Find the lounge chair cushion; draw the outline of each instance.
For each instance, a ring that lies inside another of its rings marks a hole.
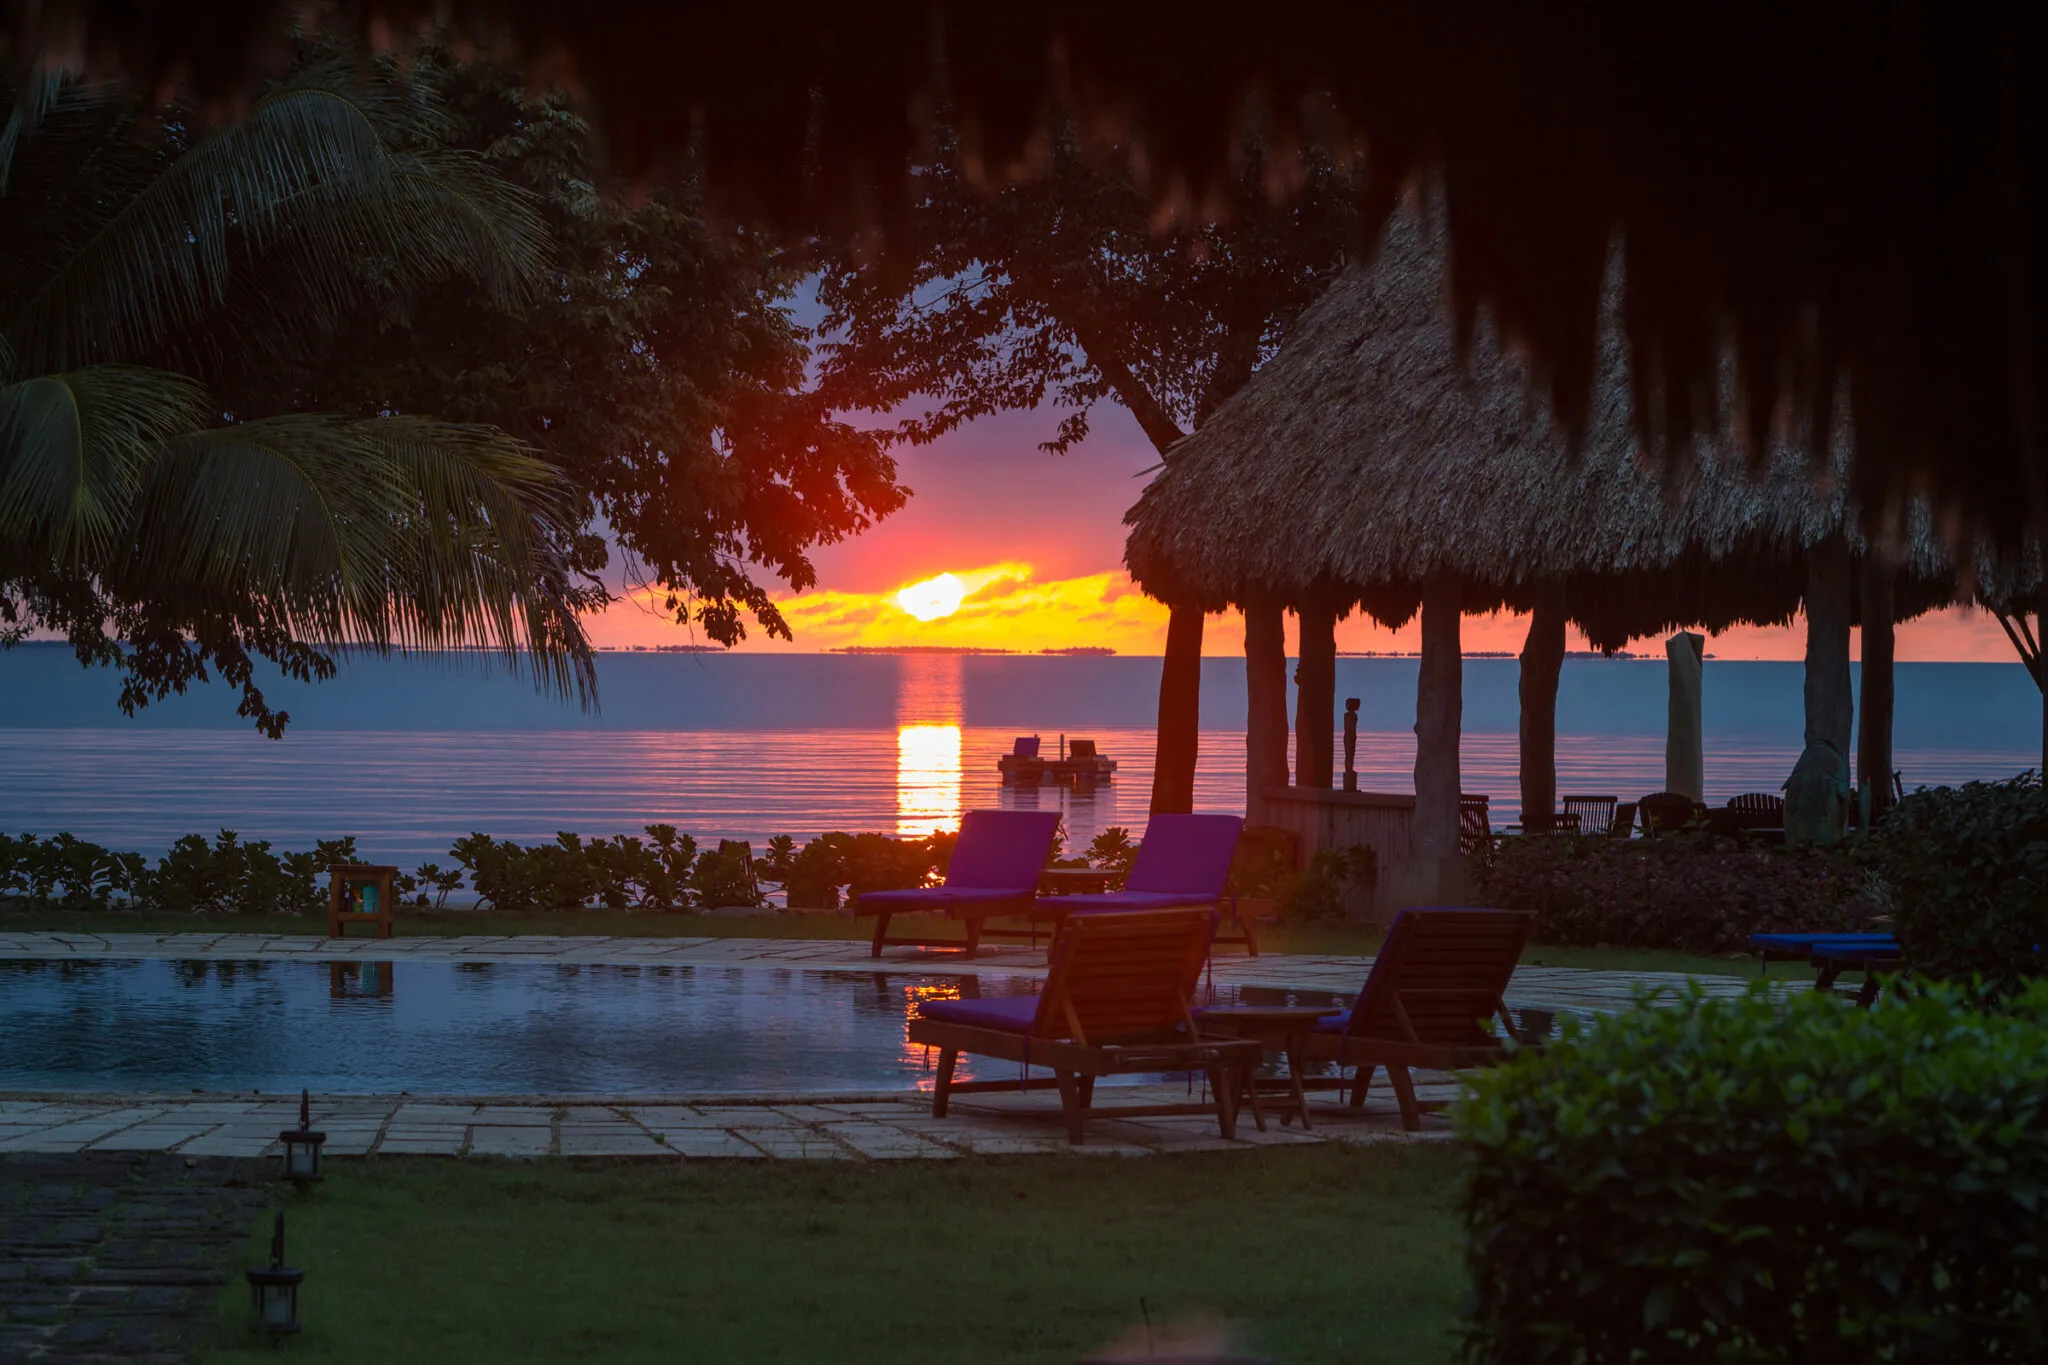
[[[923,910],[946,910],[1027,898],[1030,892],[1011,888],[979,888],[947,885],[939,887],[866,891],[859,896],[856,908],[865,911],[909,912]]]
[[[1316,1021],[1312,1027],[1311,1032],[1329,1034],[1343,1034],[1347,1029],[1352,1012],[1348,1009],[1340,1013],[1327,1016]]]
[[[1048,858],[1060,818],[1058,811],[998,811],[978,810],[965,813],[946,875],[947,887],[1012,888],[1004,894],[1029,896],[1036,888],[1040,873]]]
[[[1037,1014],[1040,998],[1037,994],[969,999],[927,1000],[918,1005],[920,1017],[1020,1034],[1029,1033]]]
[[[1890,933],[1759,933],[1750,935],[1749,941],[1754,947],[1792,951],[1807,951],[1817,944],[1852,945],[1893,945],[1896,938]]]
[[[1243,828],[1243,818],[1233,815],[1197,814],[1153,815],[1126,881],[1126,892],[1193,894],[1194,900],[1179,900],[1171,904],[1212,904],[1225,893],[1233,857]]]
[[[1071,914],[1075,913],[1146,910],[1174,908],[1207,908],[1215,905],[1216,895],[1205,896],[1197,892],[1167,891],[1127,891],[1081,894],[1040,898],[1039,907]]]

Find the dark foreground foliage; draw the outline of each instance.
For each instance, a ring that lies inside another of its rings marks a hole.
[[[1457,1119],[1474,1157],[1465,1210],[1474,1305],[1467,1352],[1473,1361],[2015,1361],[2036,1359],[2048,1332],[2048,1263],[2042,1237],[2048,1177],[2048,986],[2036,986],[1997,1012],[1975,1011],[1960,994],[1938,988],[1861,1011],[1830,995],[1682,1001],[1605,1018],[1543,1054],[1528,1054],[1481,1077]]]

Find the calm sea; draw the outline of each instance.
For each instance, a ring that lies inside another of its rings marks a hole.
[[[703,839],[868,830],[916,834],[954,822],[963,809],[995,805],[1059,808],[1075,841],[1113,824],[1142,828],[1149,794],[1159,660],[1135,657],[604,654],[597,711],[535,695],[523,682],[458,659],[353,660],[324,686],[268,686],[294,716],[283,741],[265,741],[237,719],[225,688],[203,688],[128,720],[118,713],[111,675],[83,672],[61,646],[31,645],[0,653],[0,830],[46,834],[67,830],[114,847],[157,853],[179,834],[227,829],[296,849],[319,837],[355,834],[365,855],[405,863],[446,855],[450,840],[473,830],[532,842],[565,830],[603,836],[666,821]],[[2040,696],[2018,664],[1902,664],[1897,679],[1896,760],[1910,786],[2009,776],[2039,762]],[[1634,796],[1662,788],[1666,679],[1661,661],[1575,659],[1566,662],[1559,695],[1559,788]],[[1799,664],[1709,661],[1704,685],[1708,799],[1779,787],[1797,755],[1802,730]],[[1360,785],[1368,790],[1411,791],[1415,660],[1340,659],[1337,696],[1361,698]],[[1512,659],[1467,660],[1463,788],[1492,795],[1495,823],[1516,820],[1516,665]],[[1212,810],[1242,809],[1244,683],[1241,661],[1205,661],[1197,805]],[[1016,735],[1033,733],[1051,753],[1062,735],[1089,738],[1121,764],[1114,782],[1092,793],[1002,787],[994,764]]]

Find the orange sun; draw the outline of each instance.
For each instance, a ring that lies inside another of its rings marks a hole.
[[[964,583],[953,573],[948,572],[903,588],[896,593],[897,604],[908,614],[920,621],[931,621],[951,615],[959,609],[967,593]]]

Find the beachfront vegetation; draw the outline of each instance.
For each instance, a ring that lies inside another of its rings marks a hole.
[[[1474,1159],[1464,1206],[1473,1309],[1472,1360],[2014,1360],[2033,1358],[2048,1335],[2048,1251],[2040,1237],[2043,1189],[2048,1189],[2048,986],[2038,985],[1997,1012],[1974,1012],[1960,993],[1935,988],[1861,1010],[1827,993],[1714,1001],[1695,996],[1672,1008],[1636,1008],[1568,1029],[1564,1043],[1478,1076],[1457,1121]]]
[[[331,675],[335,649],[485,645],[561,690],[589,688],[590,659],[555,547],[569,534],[564,488],[555,473],[501,431],[380,406],[340,415],[287,391],[253,404],[227,381],[258,363],[305,356],[358,298],[401,309],[442,281],[513,308],[539,288],[547,234],[528,197],[477,160],[440,145],[435,108],[389,66],[319,58],[266,88],[240,117],[209,127],[189,103],[47,68],[0,92],[12,110],[0,154],[0,644],[38,627],[65,634],[82,662],[119,668],[128,711],[217,673],[241,693],[239,711],[273,737],[287,724],[253,679],[257,658],[302,681]]]
[[[2039,773],[2029,772],[2003,783],[1971,782],[1958,787],[1920,790],[1891,810],[1869,852],[1873,866],[1892,889],[1896,910],[1895,932],[1917,976],[1975,981],[1994,994],[2004,994],[2048,972],[2048,798]]]
[[[1695,953],[1743,953],[1753,932],[1862,931],[1889,908],[1884,886],[1849,849],[1778,848],[1702,832],[1638,839],[1564,835],[1503,840],[1480,869],[1483,903],[1535,912],[1534,940],[1549,944],[1661,949]]]
[[[572,535],[562,546],[591,604],[613,593],[598,576],[615,546],[636,600],[729,645],[745,635],[749,617],[771,636],[791,635],[769,594],[813,585],[812,547],[858,533],[905,503],[882,438],[838,419],[807,381],[808,334],[787,312],[804,267],[783,245],[737,223],[707,227],[688,168],[645,195],[609,182],[577,101],[565,93],[530,88],[515,69],[485,58],[459,61],[431,48],[415,55],[411,81],[437,108],[435,140],[521,192],[545,230],[537,290],[519,300],[449,281],[416,297],[367,296],[346,307],[315,349],[237,368],[220,382],[230,401],[263,411],[284,404],[348,413],[427,412],[502,429],[560,468],[575,489]]]
[[[1126,1159],[1079,1156],[896,1162],[514,1162],[400,1158],[334,1163],[316,1194],[287,1202],[290,1261],[307,1272],[294,1359],[359,1361],[368,1342],[392,1365],[588,1359],[611,1362],[770,1361],[994,1362],[1065,1365],[1118,1341],[1143,1351],[1148,1319],[1166,1346],[1182,1327],[1210,1316],[1231,1324],[1245,1354],[1303,1365],[1359,1361],[1444,1362],[1454,1358],[1461,1279],[1454,1208],[1457,1155],[1441,1144],[1380,1144]],[[275,1359],[276,1349],[250,1338],[247,1294],[238,1283],[222,1296],[210,1365]],[[268,1245],[265,1219],[249,1263]]]

